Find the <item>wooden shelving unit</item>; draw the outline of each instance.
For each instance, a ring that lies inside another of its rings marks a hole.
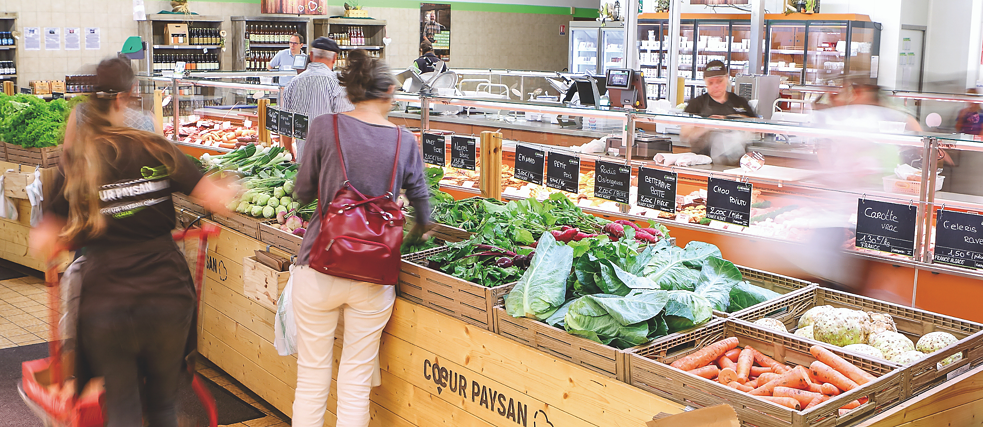
[[[17,44],[18,40],[15,40],[15,45],[10,45],[0,46],[0,61],[12,61],[15,69],[13,74],[0,74],[0,82],[9,81],[13,82],[16,88],[18,77],[18,72],[20,64],[18,62],[18,48]],[[16,30],[17,13],[13,12],[7,13],[0,13],[0,32],[12,32]]]
[[[259,27],[288,36],[295,32],[304,36],[305,53],[312,39],[311,17],[292,15],[263,15],[250,17],[242,16],[231,16],[232,28],[231,38],[232,58],[232,71],[247,71],[249,58],[255,54],[264,54],[271,55],[290,46],[287,42],[265,41],[248,40],[248,29]]]
[[[162,59],[159,55],[216,55],[220,69],[227,69],[224,56],[221,48],[223,44],[176,45],[169,43],[165,36],[167,24],[183,23],[188,25],[189,29],[207,29],[219,32],[220,38],[223,28],[224,18],[211,16],[168,14],[153,14],[147,16],[147,20],[138,22],[138,34],[147,44],[147,55],[151,61],[144,60],[138,61],[138,71],[142,72],[153,71],[155,61]]]

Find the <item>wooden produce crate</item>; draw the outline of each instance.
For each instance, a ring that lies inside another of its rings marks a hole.
[[[816,287],[807,291],[797,293],[735,313],[734,317],[745,321],[752,322],[765,317],[771,317],[783,322],[791,333],[797,328],[798,320],[806,311],[816,306],[827,305],[843,308],[884,313],[892,316],[899,332],[905,335],[915,344],[923,334],[939,331],[951,333],[959,340],[946,348],[903,368],[905,372],[905,385],[906,398],[920,393],[947,380],[948,374],[980,365],[983,361],[983,324],[963,320],[914,308],[907,307],[821,287]],[[963,356],[961,360],[939,369],[937,363],[960,351]]]
[[[736,266],[742,274],[744,280],[758,287],[773,291],[783,295],[815,285],[811,282],[748,267],[736,265]],[[736,313],[728,313],[715,310],[712,312],[719,317],[731,317]]]
[[[7,160],[7,156],[6,143],[0,142],[0,161],[2,161],[6,162]]]
[[[303,238],[299,236],[288,233],[280,229],[276,220],[261,222],[259,228],[259,240],[267,244],[280,249],[294,256],[299,254]]]
[[[459,279],[423,265],[428,257],[446,250],[446,247],[440,247],[403,256],[397,289],[398,295],[411,301],[428,307],[471,324],[479,326],[495,333],[494,307],[501,298],[512,289],[514,283],[496,286],[491,288]]]
[[[741,347],[748,345],[782,363],[790,365],[809,365],[815,360],[809,350],[813,343],[790,335],[759,328],[754,325],[732,318],[719,320],[703,328],[665,340],[661,340],[628,354],[629,381],[632,385],[677,402],[696,407],[708,407],[723,403],[731,405],[737,412],[742,425],[764,427],[805,426],[822,427],[851,425],[902,401],[905,397],[901,371],[892,365],[841,351],[834,347],[832,351],[862,369],[878,377],[875,381],[834,397],[828,401],[807,411],[798,411],[762,400],[714,381],[698,377],[668,365],[674,361],[708,345],[729,337],[738,337]],[[839,408],[852,401],[867,396],[869,401],[843,415],[839,415]]]
[[[251,237],[258,239],[260,238],[259,229],[260,223],[269,220],[263,219],[259,219],[239,214],[233,212],[230,216],[221,215],[216,213],[212,215],[212,220],[226,227]]]
[[[195,203],[189,196],[178,192],[172,193],[172,198],[175,208],[180,211],[182,209],[186,211],[197,215],[198,216],[206,216],[207,214],[205,208]]]
[[[243,257],[243,272],[244,294],[247,298],[276,313],[278,298],[285,287],[290,276],[290,272],[279,272],[257,261],[255,256]]]
[[[27,199],[26,187],[34,182],[35,166],[26,166],[4,171],[0,171],[4,176],[4,192],[7,197],[22,199]],[[42,168],[40,171],[42,187],[46,198],[53,189],[53,183],[58,173],[57,168]]]
[[[62,146],[38,148],[25,148],[14,144],[4,143],[7,161],[13,163],[34,166],[40,166],[43,168],[49,168],[57,166],[62,150]]]
[[[429,232],[432,238],[434,238],[449,242],[456,242],[466,240],[471,238],[473,234],[460,228],[437,223],[433,227]]]

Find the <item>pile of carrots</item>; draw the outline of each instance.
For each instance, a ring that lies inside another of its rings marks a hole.
[[[851,391],[877,378],[828,350],[817,345],[810,348],[811,354],[817,359],[808,368],[800,365],[793,368],[778,362],[749,346],[739,349],[737,337],[731,337],[717,342],[673,362],[671,366],[689,373],[747,393],[753,396],[796,410],[808,410],[843,392]],[[866,398],[852,401],[839,409],[841,415],[865,403]]]

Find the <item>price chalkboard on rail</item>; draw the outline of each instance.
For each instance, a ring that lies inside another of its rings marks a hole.
[[[753,184],[721,179],[710,178],[708,182],[706,217],[712,220],[743,226],[749,226]]]
[[[516,179],[540,185],[543,185],[545,161],[545,152],[534,148],[521,145],[517,145],[515,155],[514,176]]]
[[[471,170],[476,170],[476,146],[475,139],[471,137],[453,136],[451,143],[451,166],[455,168]]]
[[[52,92],[52,99],[63,99],[65,98],[65,94],[62,92]]]
[[[558,153],[550,153],[547,160],[546,175],[546,186],[552,188],[572,193],[577,193],[579,185],[580,162],[579,157]]]
[[[595,180],[594,191],[595,197],[620,203],[629,204],[631,199],[629,197],[630,193],[631,167],[627,165],[599,161],[595,161]]]
[[[642,167],[640,167],[638,174],[638,191],[637,204],[638,206],[670,213],[674,214],[676,210],[677,173],[664,171]]]
[[[983,216],[977,214],[948,211],[939,209],[936,215],[936,231],[935,248],[933,258],[934,262],[976,269],[983,268]]]
[[[292,137],[294,136],[293,129],[293,122],[294,114],[290,112],[284,111],[279,111],[279,118],[278,133],[284,136]]]
[[[439,135],[424,133],[422,140],[422,149],[424,162],[430,164],[443,167],[446,163],[446,155],[445,136]]]
[[[855,247],[909,256],[913,256],[916,215],[917,207],[913,205],[898,204],[862,199],[858,201],[856,237]]]
[[[266,110],[266,118],[265,129],[273,133],[278,133],[279,117],[279,111],[273,108],[269,107]]]
[[[298,113],[294,113],[293,118],[293,137],[300,139],[307,139],[308,127],[309,123],[308,116]]]

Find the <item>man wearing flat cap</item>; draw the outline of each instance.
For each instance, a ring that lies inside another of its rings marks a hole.
[[[746,99],[728,90],[729,70],[723,62],[716,60],[708,62],[703,74],[707,92],[690,100],[684,112],[705,117],[724,119],[729,118],[753,118],[758,116]],[[744,154],[748,136],[740,132],[724,131],[704,126],[683,126],[681,130],[681,139],[689,144],[693,153],[710,156],[715,164],[736,165]]]
[[[279,107],[283,110],[294,113],[299,113],[308,117],[309,123],[320,115],[350,111],[355,108],[348,99],[346,91],[340,84],[337,76],[333,69],[337,57],[341,50],[335,41],[326,37],[319,37],[310,44],[310,62],[305,71],[301,73],[289,83],[282,94]],[[284,147],[290,150],[299,162],[301,157],[304,141],[298,138],[295,145],[290,138],[283,137]]]

